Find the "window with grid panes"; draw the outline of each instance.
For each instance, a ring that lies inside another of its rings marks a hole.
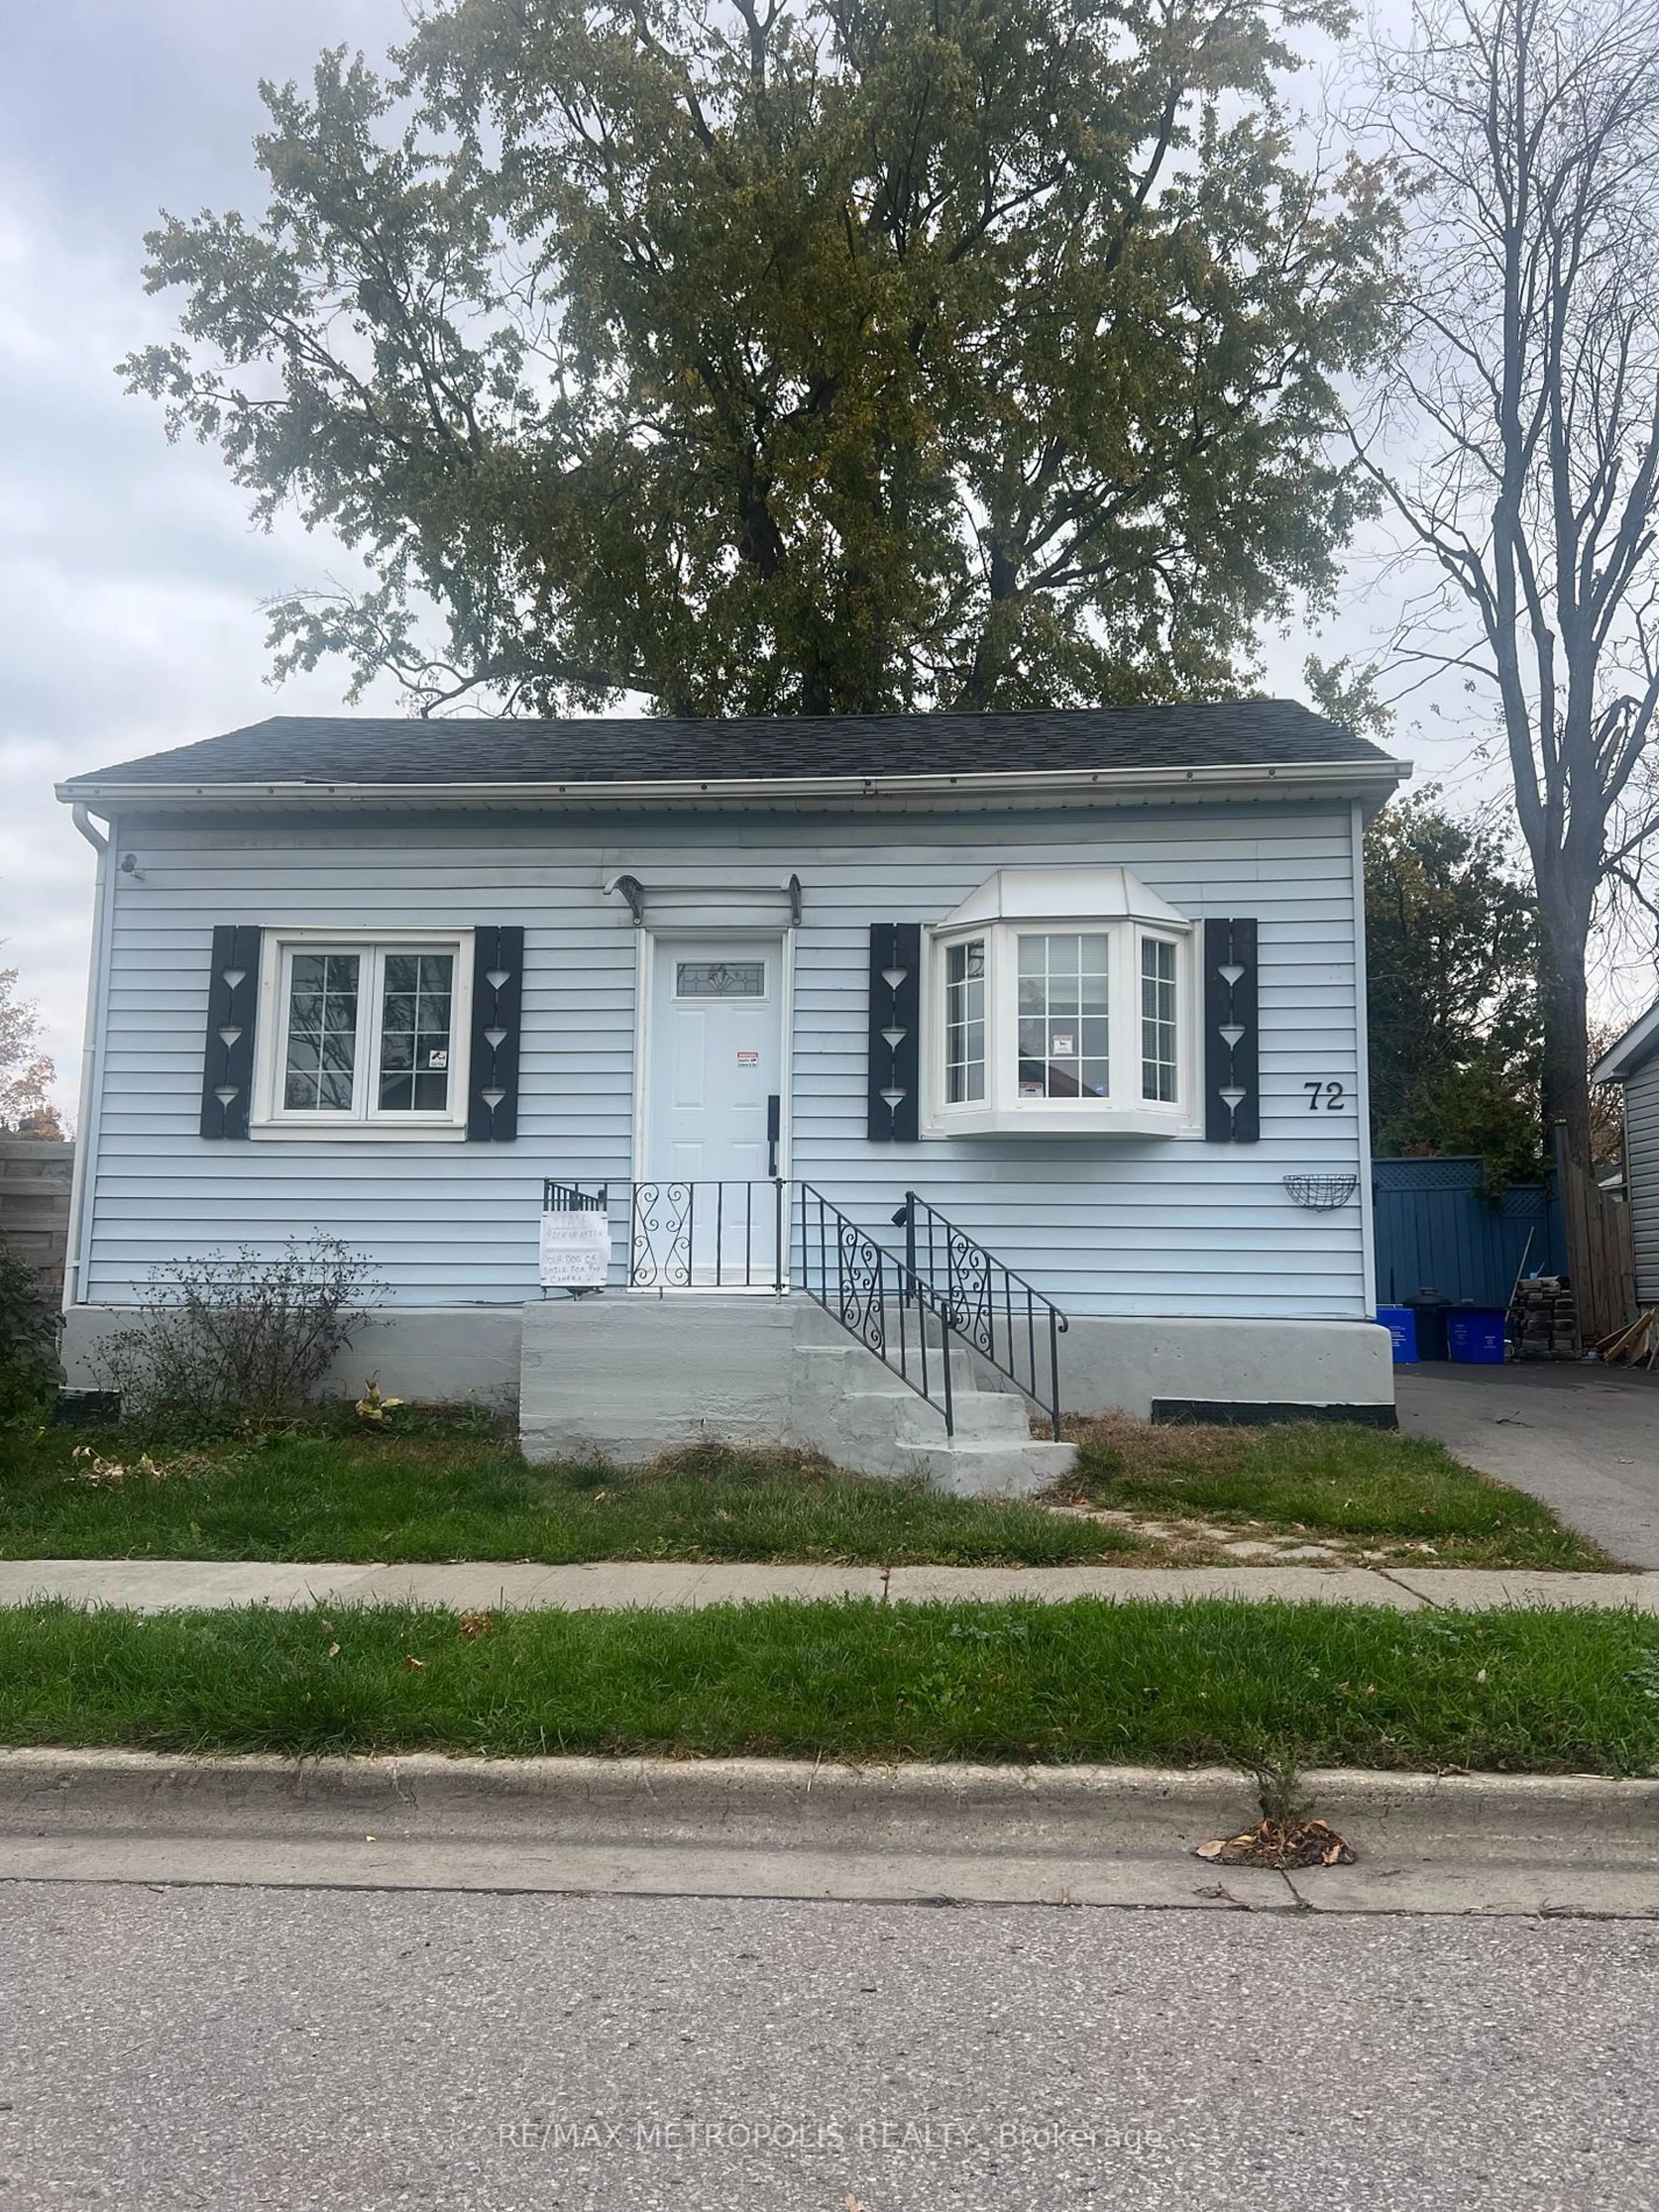
[[[458,1029],[458,999],[465,947],[461,939],[420,943],[275,940],[275,1066],[266,1126],[457,1127],[464,1118],[462,1074],[465,1040]]]

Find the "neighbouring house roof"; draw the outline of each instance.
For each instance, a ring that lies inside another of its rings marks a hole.
[[[798,718],[515,720],[277,717],[222,735],[70,779],[58,788],[64,800],[283,800],[386,797],[403,800],[556,798],[836,795],[850,791],[990,789],[1035,784],[1285,780],[1387,789],[1407,772],[1403,764],[1294,702],[1261,702],[981,714],[937,714]]]
[[[1626,1079],[1656,1055],[1659,1055],[1659,1001],[1656,1001],[1618,1040],[1595,1064],[1590,1073],[1593,1083]]]

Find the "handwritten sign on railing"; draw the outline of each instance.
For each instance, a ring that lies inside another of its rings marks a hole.
[[[593,1209],[543,1212],[540,1223],[540,1284],[544,1288],[603,1288],[607,1282],[611,1256],[611,1229],[607,1215]]]

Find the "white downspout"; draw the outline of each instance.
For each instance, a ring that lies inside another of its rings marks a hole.
[[[1375,1317],[1376,1305],[1375,1240],[1370,1110],[1366,920],[1364,853],[1364,817],[1362,802],[1355,799],[1351,810],[1357,1073],[1358,1152],[1361,1215],[1363,1282],[1367,1317]]]
[[[94,1186],[101,1102],[109,944],[112,931],[112,902],[109,880],[110,841],[94,827],[86,805],[76,802],[70,811],[75,827],[93,848],[96,855],[94,921],[69,1231],[65,1285],[65,1309],[87,1303],[85,1293],[89,1268],[93,1210],[90,1196]]]

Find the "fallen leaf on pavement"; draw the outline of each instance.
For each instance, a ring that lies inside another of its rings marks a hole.
[[[1265,1818],[1255,1826],[1230,1838],[1215,1839],[1197,1847],[1194,1855],[1205,1861],[1231,1864],[1251,1864],[1280,1869],[1293,1868],[1353,1863],[1355,1855],[1345,1839],[1322,1820],[1313,1820],[1288,1823]]]

